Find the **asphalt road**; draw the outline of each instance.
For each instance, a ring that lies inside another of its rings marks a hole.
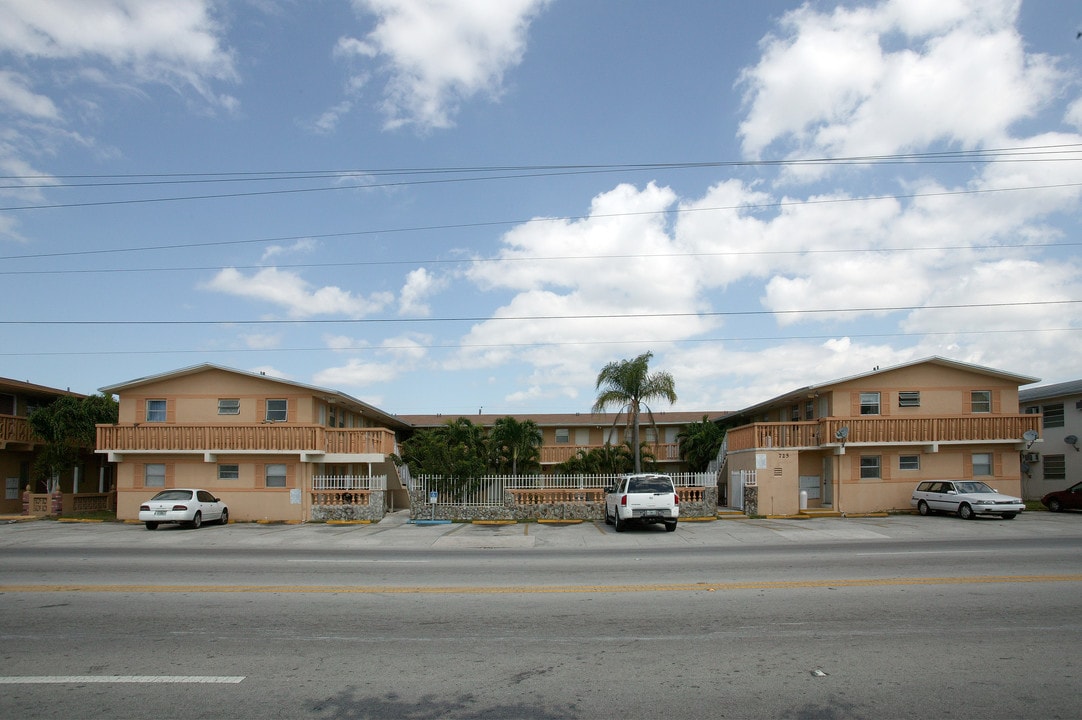
[[[1082,516],[1030,512],[1012,521],[896,516],[890,518],[726,521],[682,524],[675,534],[652,528],[617,534],[605,525],[413,526],[399,515],[372,526],[231,526],[149,531],[132,525],[35,522],[0,526],[0,718],[639,718],[1077,718],[1082,632],[1077,603],[1082,580]]]

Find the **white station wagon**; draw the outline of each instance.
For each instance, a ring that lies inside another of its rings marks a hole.
[[[982,481],[960,481],[942,480],[921,482],[914,491],[911,500],[911,506],[916,508],[921,515],[928,515],[935,512],[949,512],[956,513],[963,519],[972,519],[977,515],[997,515],[1005,519],[1012,519],[1026,507],[1020,498],[1000,494]]]

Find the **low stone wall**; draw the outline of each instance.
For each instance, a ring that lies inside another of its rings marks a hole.
[[[354,504],[312,505],[310,516],[312,521],[350,521],[365,520],[377,522],[384,517],[385,497],[385,491],[365,491],[368,500],[368,504]]]
[[[503,505],[461,505],[438,503],[430,504],[424,492],[410,491],[412,520],[487,521],[501,520],[518,521],[541,520],[603,520],[605,511],[604,500],[572,500],[561,502],[536,502],[518,503],[515,492],[505,491]],[[678,488],[681,497],[680,514],[684,517],[716,517],[718,490],[715,486],[703,488]],[[524,495],[524,499],[538,499],[536,494]]]

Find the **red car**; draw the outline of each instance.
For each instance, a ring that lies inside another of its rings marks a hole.
[[[1066,489],[1049,493],[1042,497],[1041,501],[1050,511],[1057,512],[1065,510],[1082,510],[1082,481]]]

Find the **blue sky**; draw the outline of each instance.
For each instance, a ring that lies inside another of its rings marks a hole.
[[[0,375],[82,392],[207,361],[334,388],[398,413],[586,412],[602,365],[651,351],[653,368],[675,376],[679,410],[737,409],[796,387],[934,355],[1059,382],[1082,377],[1082,266],[1078,226],[1082,181],[1079,10],[1071,4],[998,0],[901,0],[877,2],[622,2],[598,0],[0,0]]]

